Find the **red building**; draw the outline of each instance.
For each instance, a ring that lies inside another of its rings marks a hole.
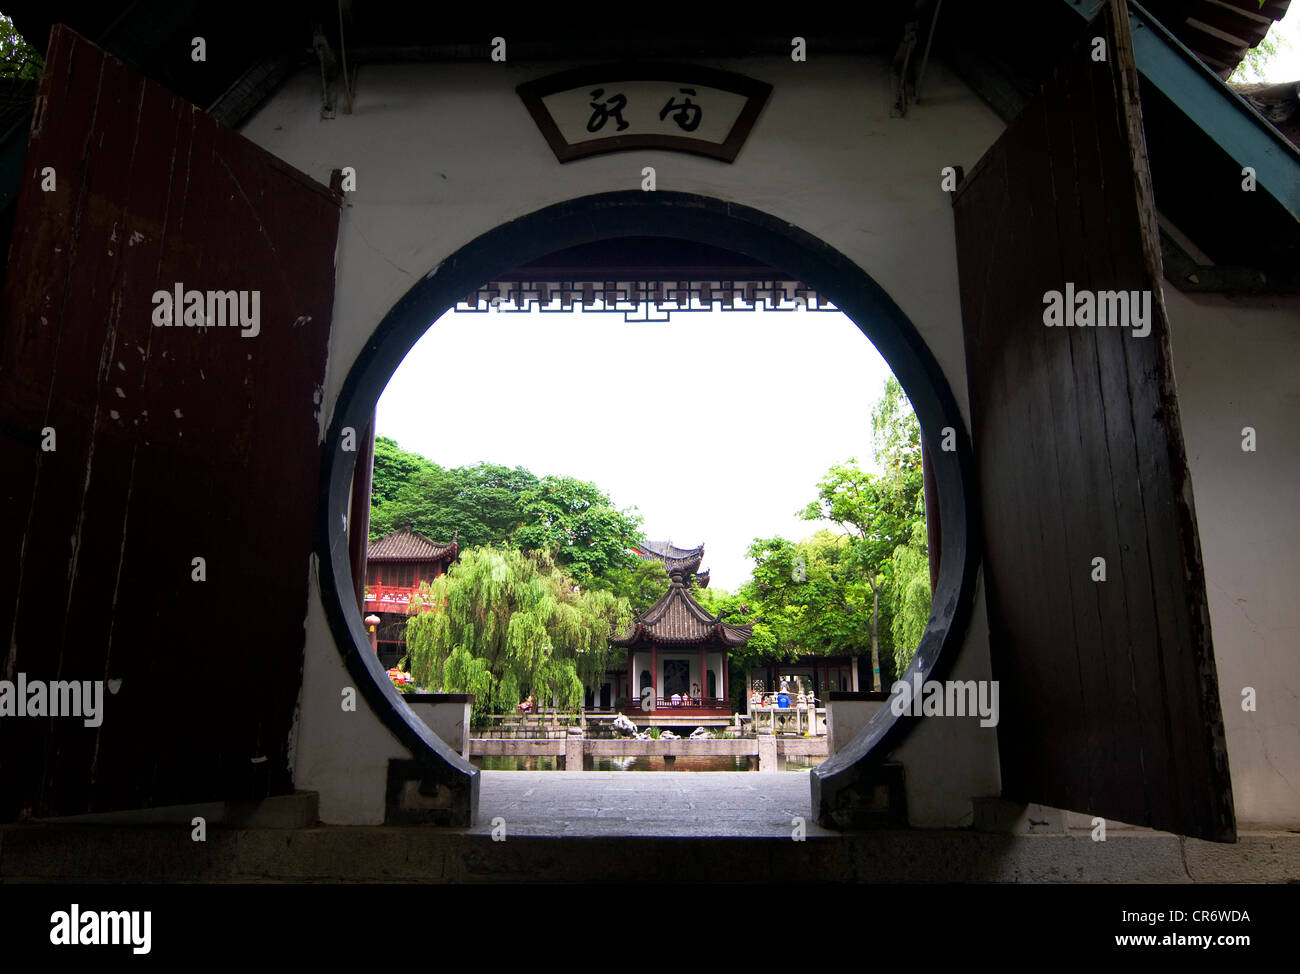
[[[458,545],[456,535],[449,543],[439,544],[407,527],[370,542],[367,547],[367,568],[363,615],[376,614],[381,621],[378,627],[378,654],[385,667],[392,667],[406,654],[405,631],[408,612],[413,601],[419,602],[419,584],[439,578],[457,557]]]

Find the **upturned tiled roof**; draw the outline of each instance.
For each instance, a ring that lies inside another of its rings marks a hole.
[[[644,560],[655,560],[663,563],[668,573],[679,572],[689,575],[696,575],[696,582],[702,587],[708,587],[708,572],[699,573],[704,550],[703,544],[690,549],[681,548],[673,545],[671,541],[653,541],[647,540],[639,548],[633,549]]]
[[[1257,46],[1275,22],[1286,16],[1290,0],[1196,0],[1151,0],[1146,6],[1161,22],[1207,66],[1225,79],[1244,58],[1248,49]]]
[[[646,554],[653,555],[660,559],[678,559],[691,556],[702,555],[704,546],[702,544],[690,549],[677,547],[670,541],[660,541],[646,540],[641,547],[641,551]]]
[[[367,561],[374,562],[419,561],[442,561],[454,558],[458,548],[456,536],[448,543],[440,544],[411,529],[399,529],[377,540],[368,542],[367,553]]]
[[[646,643],[677,645],[735,647],[744,645],[752,637],[752,625],[737,626],[723,623],[720,616],[715,618],[694,600],[684,582],[682,574],[674,574],[669,590],[645,613],[638,616],[628,630],[610,640],[613,645],[630,647]]]

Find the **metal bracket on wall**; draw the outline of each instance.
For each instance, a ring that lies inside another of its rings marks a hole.
[[[339,72],[339,63],[320,25],[316,23],[313,27],[313,47],[320,65],[322,92],[321,119],[331,119],[336,116],[333,86]]]
[[[890,111],[890,117],[906,117],[909,98],[909,71],[911,56],[917,43],[918,23],[913,19],[905,25],[902,39],[891,66],[891,80],[896,96]]]
[[[1168,232],[1161,228],[1160,235],[1164,276],[1181,291],[1214,293],[1227,292],[1251,294],[1289,294],[1300,293],[1300,274],[1287,275],[1269,274],[1257,269],[1246,267],[1199,264]]]

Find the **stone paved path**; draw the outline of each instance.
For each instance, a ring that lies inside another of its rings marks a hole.
[[[483,771],[481,780],[479,823],[471,832],[489,834],[495,817],[505,818],[507,835],[586,836],[679,836],[702,837],[753,836],[790,837],[795,817],[804,818],[807,837],[838,835],[815,824],[811,817],[809,772],[750,773],[502,771]]]

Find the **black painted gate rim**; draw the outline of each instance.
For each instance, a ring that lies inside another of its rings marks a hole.
[[[908,317],[864,269],[814,235],[786,221],[745,205],[683,192],[630,190],[585,196],[557,203],[497,226],[462,246],[412,286],[381,320],[350,367],[332,412],[321,470],[316,539],[321,598],[335,645],[368,705],[422,766],[441,777],[449,773],[476,779],[479,771],[430,731],[403,703],[372,651],[355,599],[345,522],[357,452],[341,450],[344,429],[364,430],[386,385],[411,348],[439,316],[486,281],[527,262],[568,247],[631,235],[678,238],[721,247],[778,267],[824,294],[871,340],[904,389],[920,421],[927,445],[940,442],[951,427],[955,450],[929,452],[937,486],[942,553],[930,620],[903,680],[944,678],[961,648],[970,618],[979,559],[976,481],[969,434],[949,384],[928,346]],[[829,826],[830,794],[866,780],[922,718],[893,714],[887,706],[851,742],[810,774],[814,814]]]

